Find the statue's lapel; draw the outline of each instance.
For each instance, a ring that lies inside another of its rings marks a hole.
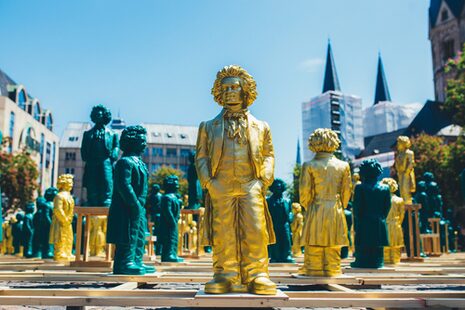
[[[212,128],[213,139],[212,140],[213,144],[211,150],[212,148],[212,154],[215,159],[215,160],[219,160],[222,151],[224,131],[224,122],[223,115],[225,112],[224,108],[220,114],[215,117],[213,121]]]
[[[259,145],[261,145],[260,140],[259,130],[259,126],[255,118],[249,112],[248,115],[248,139],[250,147],[251,155],[252,153],[254,160],[259,152]]]

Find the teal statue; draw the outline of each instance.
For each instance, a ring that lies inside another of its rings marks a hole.
[[[286,183],[281,179],[276,178],[269,189],[273,193],[267,200],[268,208],[272,218],[273,226],[276,238],[276,243],[268,246],[268,250],[271,263],[294,263],[291,252],[291,234],[290,225],[293,219],[293,213],[290,204],[290,200],[283,196],[286,189]]]
[[[49,243],[49,235],[52,221],[53,213],[53,200],[58,193],[58,189],[54,187],[49,187],[45,192],[44,197],[39,197],[36,201],[37,211],[34,215],[33,224],[34,222],[34,237],[33,241],[34,255],[36,257],[40,257],[44,259],[49,258],[53,258],[53,251],[52,247]]]
[[[23,250],[23,256],[27,258],[33,257],[33,241],[34,229],[33,220],[35,209],[35,204],[32,202],[26,204],[24,220],[22,228],[23,242],[22,240]]]
[[[355,237],[355,261],[351,263],[351,267],[360,268],[382,268],[384,265],[384,247],[389,246],[386,219],[389,213],[391,205],[391,195],[389,187],[377,181],[382,172],[382,168],[377,160],[371,159],[363,161],[360,167],[360,174],[362,183],[356,186],[354,194],[353,208]]]
[[[202,198],[202,189],[199,181],[195,164],[195,151],[191,151],[189,155],[189,161],[190,163],[188,169],[187,175],[188,185],[188,205],[185,209],[197,209],[201,206]]]
[[[115,274],[142,275],[146,273],[150,273],[155,272],[155,268],[144,264],[143,257],[145,250],[147,223],[145,207],[148,189],[148,171],[146,165],[141,158],[147,144],[146,129],[141,126],[129,126],[123,130],[120,141],[121,149],[123,152],[122,156],[116,163],[114,176],[115,188],[113,195],[112,202],[109,210],[107,232],[106,238],[108,243],[115,244],[115,250],[113,272]]]
[[[419,181],[417,184],[415,196],[413,197],[414,203],[421,204],[420,215],[420,233],[431,233],[430,226],[428,220],[430,216],[430,212],[429,199],[426,190],[426,185],[425,181]],[[404,239],[406,234],[408,239],[409,234],[404,232]],[[404,221],[405,223],[405,218]]]
[[[113,187],[113,163],[117,160],[119,153],[118,139],[117,134],[105,126],[111,121],[111,111],[102,105],[97,105],[93,107],[90,117],[95,124],[90,130],[84,132],[81,148],[81,156],[85,164],[83,180],[83,186],[87,191],[87,206],[110,206],[111,202]]]
[[[16,221],[12,226],[12,234],[13,240],[14,254],[20,254],[21,252],[21,248],[23,241],[23,231],[24,215],[21,211],[16,214]]]
[[[149,195],[149,212],[151,221],[153,224],[153,233],[157,239],[155,243],[155,255],[161,255],[161,249],[162,245],[161,241],[160,227],[161,223],[160,219],[161,209],[161,201],[162,195],[160,192],[160,185],[156,184],[152,184],[151,191]]]
[[[178,257],[177,253],[178,249],[178,222],[180,217],[181,203],[177,195],[179,188],[179,181],[177,175],[171,175],[166,177],[165,177],[163,186],[164,192],[161,203],[161,227],[160,225],[161,233],[162,248],[161,261],[164,262],[183,262],[182,258]]]
[[[429,172],[425,172],[423,176],[425,183],[426,187],[426,191],[428,198],[429,207],[428,218],[443,218],[443,202],[439,187],[435,180],[433,173]]]
[[[346,219],[348,235],[349,245],[351,246],[352,244],[351,231],[353,219],[352,221],[352,202],[349,202],[348,207],[344,210],[344,214]],[[349,246],[345,246],[341,247],[341,259],[345,259],[349,257]]]

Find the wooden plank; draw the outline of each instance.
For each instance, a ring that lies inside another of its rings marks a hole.
[[[114,291],[116,290],[120,291],[124,291],[136,289],[138,288],[139,284],[138,282],[127,282],[122,284],[121,284],[115,287],[114,287],[110,289]]]
[[[328,284],[326,285],[329,290],[332,291],[345,292],[352,293],[355,291],[351,289],[350,289],[339,284],[331,283],[333,284]]]
[[[75,257],[75,261],[81,261],[81,255],[82,235],[82,216],[78,214],[76,226],[76,240]]]

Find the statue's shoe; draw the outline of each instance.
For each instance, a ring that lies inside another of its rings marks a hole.
[[[326,270],[325,272],[324,270],[325,276],[330,277],[337,277],[342,275],[342,274],[341,270]]]
[[[222,278],[218,277],[211,280],[205,284],[205,293],[210,294],[223,294],[231,292],[231,284],[229,280]]]
[[[295,261],[291,256],[287,256],[283,261],[285,263],[295,263]]]
[[[174,256],[163,257],[162,255],[161,260],[163,262],[183,262],[184,260],[183,258],[176,256],[172,255]]]
[[[276,284],[273,282],[267,277],[266,277],[260,276],[262,277],[257,277],[249,283],[249,292],[253,294],[264,295],[274,295],[277,293]]]
[[[145,270],[145,273],[152,273],[156,272],[156,268],[153,266],[147,265],[143,263],[137,265]]]
[[[326,276],[325,272],[322,270],[310,270],[302,268],[300,268],[298,273],[299,275],[304,276],[318,277],[322,277]]]
[[[143,275],[146,273],[145,268],[142,267],[131,263],[124,266],[114,266],[113,270],[113,274],[136,275]]]

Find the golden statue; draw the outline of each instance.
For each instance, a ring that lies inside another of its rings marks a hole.
[[[416,186],[414,168],[414,153],[409,149],[411,145],[410,139],[406,136],[399,136],[397,139],[397,152],[395,156],[395,168],[397,173],[399,190],[400,190],[400,194],[406,204],[412,204],[412,195],[416,190]]]
[[[360,177],[359,173],[354,173],[352,176],[352,187],[351,196],[351,200],[353,200],[355,187],[359,184],[361,184]]]
[[[267,123],[258,120],[249,113],[248,108],[257,97],[256,84],[252,76],[240,66],[233,65],[225,67],[218,72],[212,90],[215,101],[224,108],[214,119],[200,123],[197,143],[196,166],[201,186],[207,190],[205,217],[203,228],[204,236],[203,241],[205,245],[211,245],[213,249],[213,260],[214,278],[205,285],[205,293],[249,292],[256,294],[276,294],[276,286],[269,278],[267,245],[275,242],[275,238],[270,214],[266,205],[265,193],[274,180],[274,153],[270,129]]]
[[[13,238],[12,231],[12,224],[16,222],[16,218],[13,216],[8,220],[7,220],[2,224],[3,232],[2,253],[3,254],[14,254]]]
[[[302,256],[301,240],[304,220],[304,218],[302,214],[302,208],[299,203],[292,203],[293,220],[291,224],[292,238],[292,253],[294,257],[298,257]]]
[[[312,133],[308,141],[309,149],[316,154],[312,160],[304,163],[301,174],[299,191],[301,206],[307,210],[303,231],[302,243],[305,247],[304,258],[304,266],[300,269],[299,274],[313,276],[336,276],[341,274],[340,257],[341,246],[349,246],[347,227],[344,211],[348,204],[351,194],[351,180],[349,164],[336,158],[333,154],[339,147],[340,141],[336,133],[330,129],[323,129],[319,128]]]
[[[90,219],[90,238],[89,242],[90,254],[92,256],[105,256],[106,240],[107,220],[107,216],[91,216]]]
[[[384,262],[387,264],[396,264],[400,263],[401,254],[401,250],[404,245],[404,240],[403,236],[402,223],[404,219],[405,213],[405,207],[404,200],[396,195],[398,188],[397,182],[391,178],[384,178],[381,183],[388,185],[390,189],[391,195],[391,208],[388,215],[386,219],[386,223],[388,228],[389,242],[389,246],[384,248]]]
[[[54,204],[52,221],[50,233],[50,243],[54,245],[54,260],[59,261],[71,261],[75,259],[74,255],[72,255],[73,237],[72,223],[74,212],[74,200],[70,192],[73,187],[73,175],[69,174],[64,174],[59,176],[57,184],[59,192],[54,199],[53,204]]]

